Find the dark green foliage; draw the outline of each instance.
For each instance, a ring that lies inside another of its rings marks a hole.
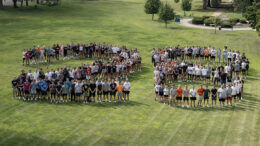
[[[192,1],[190,0],[182,0],[182,9],[184,12],[184,17],[185,15],[185,11],[190,11],[192,7]]]
[[[204,24],[204,18],[202,17],[193,17],[192,22],[192,24]]]
[[[159,11],[159,7],[160,9],[161,4],[160,0],[147,0],[144,7],[145,7],[145,13],[148,14],[152,14],[152,21],[154,17],[154,14],[157,14]]]
[[[209,18],[208,18],[204,20],[204,24],[207,26],[210,26],[210,24],[214,24],[217,25],[217,26],[221,24],[221,20],[219,18],[211,17]]]
[[[240,21],[239,22],[243,24],[247,24],[247,23],[246,19],[240,19]]]
[[[240,19],[238,18],[231,18],[230,20],[229,18],[229,23],[233,24],[234,25],[239,22],[240,22]]]
[[[257,4],[255,1],[252,6],[248,6],[246,10],[245,16],[252,28],[256,28],[255,27],[257,23]],[[258,4],[260,4],[259,1]]]
[[[166,29],[167,27],[167,23],[172,20],[174,20],[175,15],[174,10],[174,9],[170,7],[170,5],[166,3],[166,4],[161,6],[160,10],[159,15],[160,20],[164,21],[165,25]]]
[[[180,0],[174,0],[175,3],[179,3]]]
[[[223,22],[221,25],[222,28],[232,28],[233,26],[233,24],[229,22]]]

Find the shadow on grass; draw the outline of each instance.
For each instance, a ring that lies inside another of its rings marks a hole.
[[[80,103],[72,101],[73,102],[63,103],[50,103],[50,101],[45,101],[47,100],[43,101],[42,100],[40,101],[23,101],[22,99],[22,102],[32,103],[39,104],[46,104],[56,106],[62,106],[66,107],[68,106],[72,107],[85,106],[91,106],[107,108],[113,107],[130,106],[142,106],[140,105],[150,106],[150,105],[135,101],[131,101],[131,100],[128,102],[104,102],[100,103],[94,102],[96,103],[91,102],[87,104]]]
[[[27,133],[14,131],[5,129],[0,129],[1,133],[2,132],[0,136],[0,145],[4,145],[8,146],[15,145],[21,145],[19,144],[26,145],[32,145],[33,143],[43,145],[54,145],[61,146],[65,144],[63,143],[59,143],[47,140],[39,137],[32,134],[28,135]]]

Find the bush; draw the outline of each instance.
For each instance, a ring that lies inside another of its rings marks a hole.
[[[240,20],[239,18],[232,18],[228,20],[230,21],[229,22],[233,24],[235,24],[241,21]]]
[[[192,24],[204,24],[204,20],[203,17],[193,17],[192,22]]]
[[[209,18],[208,18],[204,20],[204,24],[207,26],[210,26],[210,24],[215,24],[220,25],[221,24],[221,20],[219,18],[211,17]]]
[[[244,24],[248,24],[247,23],[246,19],[240,19],[240,23]]]
[[[205,19],[211,18],[211,16],[202,16],[204,22]]]
[[[221,27],[224,28],[232,28],[233,27],[232,23],[228,22],[225,22],[221,24]]]

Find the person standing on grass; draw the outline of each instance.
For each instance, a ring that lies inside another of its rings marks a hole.
[[[77,102],[81,102],[80,99],[81,101],[80,97],[81,99],[82,89],[83,83],[82,85],[81,80],[78,80],[76,84],[75,83],[75,88],[76,98]]]
[[[31,82],[30,86],[31,100],[35,99],[36,98],[36,94],[37,90],[36,92],[37,84],[35,79],[33,79],[32,84]]]
[[[237,97],[237,93],[236,84],[234,82],[231,88],[232,88],[232,94],[231,92],[232,98],[234,99],[234,103],[236,106]]]
[[[174,85],[172,85],[172,88],[170,90],[170,98],[169,103],[170,105],[174,104],[175,106],[176,102],[176,94],[177,92]]]
[[[67,84],[66,85],[64,81],[64,84],[62,86],[62,91],[63,101],[64,99],[63,103],[65,101],[67,104],[67,100],[68,90],[69,90]]]
[[[227,93],[225,88],[224,85],[221,85],[221,88],[218,89],[218,96],[220,104],[219,107],[221,107],[221,104],[224,108],[225,100],[227,97]]]
[[[217,58],[219,63],[220,63],[221,55],[221,50],[220,47],[217,51]]]
[[[159,90],[160,86],[159,83],[157,83],[154,88],[155,90],[155,95],[156,93],[155,100],[156,101],[160,98],[159,95]]]
[[[12,86],[13,98],[16,98],[17,96],[18,86],[18,82],[16,77],[14,77],[11,83]]]
[[[110,85],[110,102],[112,99],[112,97],[114,97],[114,101],[116,104],[116,89],[117,85],[113,79],[112,82]]]
[[[93,101],[95,103],[96,87],[96,85],[93,81],[92,79],[90,82],[90,89],[89,87],[90,93],[90,97],[91,99],[92,97],[91,102]]]
[[[123,81],[121,84],[120,81],[116,88],[117,89],[118,99],[120,101],[122,101],[123,92]],[[123,99],[123,100],[125,103],[125,99]]]
[[[182,97],[183,91],[181,87],[181,85],[179,85],[176,91],[177,93],[176,100],[177,98],[177,105],[182,105],[183,108],[184,106],[182,104]]]
[[[103,86],[101,81],[100,78],[96,84],[97,86],[97,103],[100,102],[101,104],[102,100],[102,94],[103,90],[102,86]]]
[[[223,53],[222,52],[223,59],[222,57],[223,62],[227,62],[227,57],[228,53],[227,46],[224,46]]]
[[[127,78],[123,85],[124,87],[124,98],[126,99],[127,98],[128,103],[129,101],[129,97],[131,85],[129,81],[128,80]]]
[[[205,107],[205,100],[207,103],[207,107],[209,107],[209,103],[208,105],[209,100],[210,90],[208,89],[208,85],[206,85],[206,88],[203,93],[204,97],[204,100],[203,107]]]
[[[75,101],[76,96],[75,93],[75,86],[76,84],[74,79],[71,83],[70,90],[70,95],[71,101]]]
[[[163,102],[163,96],[164,86],[165,85],[161,84],[159,90],[159,94],[160,102]]]
[[[169,90],[167,85],[165,85],[165,87],[163,91],[164,97],[164,104],[169,104],[168,100],[169,94]]]
[[[198,99],[198,105],[196,106],[201,106],[203,98],[204,89],[202,85],[201,84],[200,88],[197,89],[197,92],[199,96]]]
[[[43,79],[43,83],[41,87],[42,96],[42,100],[45,100],[47,95],[48,83],[44,80]]]
[[[216,109],[216,106],[217,94],[217,90],[215,85],[213,85],[213,88],[211,90],[211,97],[212,95],[211,99],[212,97],[212,102],[211,106],[212,108],[214,103],[215,107]]]
[[[189,90],[187,85],[185,85],[185,88],[183,92],[184,96],[183,106],[185,106],[185,100],[187,103],[187,108],[189,108]]]
[[[27,78],[26,80],[23,84],[24,91],[25,99],[25,100],[29,100],[30,90],[30,83]]]
[[[84,80],[83,89],[84,103],[85,104],[87,104],[89,100],[88,97],[89,99],[89,86],[86,81],[87,80]]]
[[[195,107],[196,96],[197,92],[194,85],[193,85],[191,90],[190,88],[190,94],[191,96],[190,100],[191,98],[191,103],[190,104],[192,108],[192,104],[193,102],[193,107]]]
[[[56,87],[53,81],[50,86],[51,98],[51,103],[54,102],[55,102],[56,96]]]
[[[227,106],[228,104],[232,106],[232,90],[231,85],[228,85],[227,89],[226,87],[227,99]]]

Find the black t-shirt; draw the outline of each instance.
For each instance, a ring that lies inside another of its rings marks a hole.
[[[75,83],[72,83],[71,86],[71,92],[74,93],[75,91]]]
[[[111,90],[115,90],[116,86],[116,83],[111,83],[110,86]]]
[[[97,84],[94,83],[90,84],[90,88],[92,92],[93,91],[96,89],[96,85]]]
[[[227,76],[226,73],[222,73],[220,74],[221,80],[226,80]]]
[[[62,87],[61,85],[57,85],[56,87],[59,92],[61,91]]]
[[[204,92],[204,97],[209,97],[210,90],[209,89],[205,89]]]
[[[213,97],[217,96],[216,93],[217,93],[217,89],[213,89],[215,88],[211,89],[212,96],[215,96]]]
[[[12,80],[12,83],[13,87],[16,87],[18,83],[18,81],[16,80]]]
[[[102,84],[100,83],[98,83],[98,90],[102,90]]]
[[[90,87],[89,86],[88,84],[84,84],[83,87],[84,91],[88,91],[86,90]]]

